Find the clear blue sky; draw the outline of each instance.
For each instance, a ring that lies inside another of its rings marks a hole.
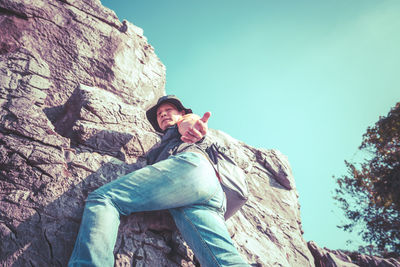
[[[168,94],[176,94],[199,115],[211,110],[210,127],[222,130],[234,137],[256,147],[277,149],[287,155],[292,166],[298,190],[305,238],[332,249],[351,249],[361,244],[357,235],[346,233],[336,227],[344,219],[341,210],[337,208],[332,197],[335,184],[332,175],[339,176],[345,173],[344,160],[357,160],[362,157],[357,151],[367,127],[374,124],[382,115],[386,115],[400,98],[400,1],[370,0],[301,1],[293,0],[204,0],[200,1],[180,0],[141,0],[123,1],[101,0],[104,5],[114,10],[121,21],[126,19],[144,30],[144,34],[167,69],[166,90]],[[345,244],[348,239],[355,241],[350,247]]]

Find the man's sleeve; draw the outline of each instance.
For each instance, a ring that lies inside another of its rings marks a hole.
[[[197,142],[196,141],[196,145],[197,145],[202,149],[204,150],[202,151],[206,151],[212,144],[212,141],[210,137],[206,134],[202,139]]]

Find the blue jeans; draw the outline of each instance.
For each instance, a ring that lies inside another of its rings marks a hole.
[[[78,236],[68,266],[114,266],[114,257],[113,252],[120,222],[120,215],[128,215],[135,212],[169,209],[182,236],[194,252],[202,267],[225,266],[249,266],[243,260],[234,246],[227,230],[223,216],[226,204],[225,196],[222,190],[213,168],[206,158],[199,153],[185,152],[168,158],[153,165],[150,165],[121,177],[97,189],[88,196]]]

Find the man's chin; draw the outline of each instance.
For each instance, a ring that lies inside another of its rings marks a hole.
[[[169,121],[165,123],[164,122],[163,127],[160,127],[163,131],[167,129],[169,127],[173,126],[175,123],[171,121]]]

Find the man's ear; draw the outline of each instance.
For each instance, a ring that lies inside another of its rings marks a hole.
[[[181,113],[182,116],[186,114],[185,110],[182,110]]]

